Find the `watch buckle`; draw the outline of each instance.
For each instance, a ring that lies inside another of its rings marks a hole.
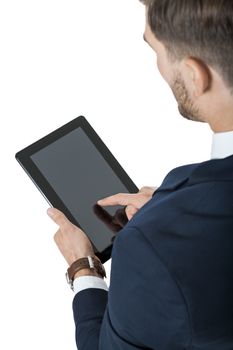
[[[91,256],[87,256],[87,257],[89,264],[90,269],[93,269],[94,267],[94,262],[92,257]]]

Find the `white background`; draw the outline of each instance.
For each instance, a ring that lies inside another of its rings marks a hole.
[[[144,6],[136,0],[37,0],[0,0],[0,103],[1,131],[0,143],[1,159],[1,192],[0,297],[1,349],[38,349],[76,350],[71,306],[73,295],[66,284],[64,275],[67,265],[53,242],[53,235],[57,228],[46,215],[48,205],[14,158],[16,152],[79,115],[85,116],[138,186],[149,185],[159,185],[168,171],[176,166],[208,159],[210,153],[211,133],[207,126],[187,121],[180,117],[172,93],[157,71],[155,55],[142,39],[144,27]],[[108,275],[111,267],[107,264]]]

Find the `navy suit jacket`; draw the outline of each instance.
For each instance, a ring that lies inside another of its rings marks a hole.
[[[160,188],[154,192],[152,199],[146,203],[118,234],[113,246],[111,276],[109,292],[98,289],[83,290],[74,297],[73,308],[76,330],[76,342],[79,350],[123,350],[144,349],[167,350],[233,350],[233,155],[224,159],[212,160],[203,163],[184,166],[172,170],[164,180]]]

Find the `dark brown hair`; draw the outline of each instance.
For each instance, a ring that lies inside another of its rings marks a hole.
[[[218,71],[229,86],[233,88],[233,0],[139,0],[147,6],[148,10],[148,22],[152,31],[155,35],[165,46],[170,56],[176,59],[181,59],[187,56],[194,57],[204,62]]]

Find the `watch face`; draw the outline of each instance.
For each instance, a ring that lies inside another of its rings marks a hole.
[[[72,290],[74,290],[73,286],[73,282],[72,279],[69,278],[69,275],[67,271],[66,274],[65,273],[67,283],[69,284]]]

